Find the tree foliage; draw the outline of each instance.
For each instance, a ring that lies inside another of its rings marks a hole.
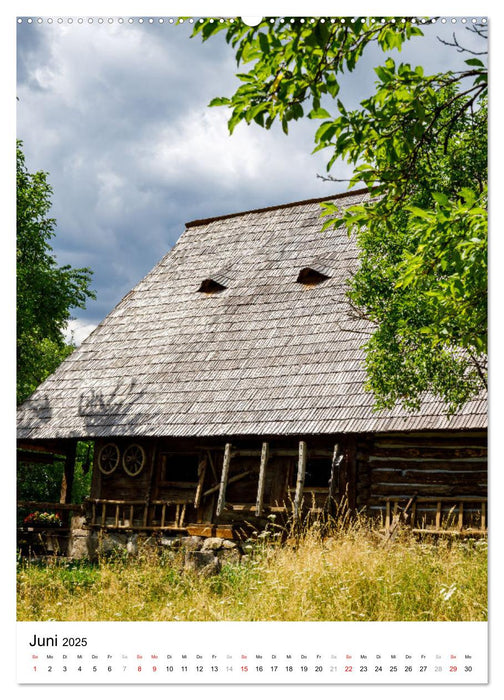
[[[94,298],[94,293],[89,288],[92,272],[87,268],[74,269],[67,265],[58,267],[48,240],[54,236],[56,221],[48,216],[51,205],[50,199],[52,192],[45,172],[28,173],[20,141],[17,145],[17,399],[19,403],[29,396],[35,389],[59,364],[74,348],[64,340],[64,328],[71,317],[70,310],[75,307],[84,308],[87,298]]]
[[[398,402],[409,409],[417,409],[426,391],[443,399],[451,413],[486,387],[487,317],[487,70],[480,53],[471,51],[461,70],[425,75],[422,67],[396,62],[388,55],[376,69],[375,91],[355,109],[348,109],[340,93],[341,73],[352,71],[371,44],[377,44],[385,54],[423,33],[414,18],[292,19],[266,18],[253,28],[238,20],[205,20],[197,24],[193,33],[206,40],[223,30],[236,55],[237,65],[247,64],[248,71],[236,73],[242,83],[231,97],[217,97],[209,104],[232,109],[228,125],[231,133],[239,122],[255,123],[268,130],[277,119],[287,134],[290,122],[305,117],[317,121],[314,151],[328,149],[327,179],[342,181],[332,174],[345,160],[354,170],[348,186],[364,183],[371,195],[363,203],[340,212],[334,201],[323,204],[324,227],[344,225],[357,239],[361,266],[350,281],[348,294],[354,317],[367,319],[373,328],[364,344],[366,352],[367,388],[374,392],[377,408],[390,407]],[[481,24],[468,28],[484,42],[487,29]],[[467,51],[454,36],[452,47],[458,52]]]

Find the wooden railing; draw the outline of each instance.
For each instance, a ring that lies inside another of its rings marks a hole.
[[[392,497],[385,499],[385,531],[390,532],[400,521],[409,526],[413,532],[457,535],[468,534],[482,535],[487,533],[487,497],[452,497],[418,496],[409,500]]]
[[[167,529],[185,531],[184,525],[187,506],[191,504],[193,499],[168,500],[153,500],[148,502],[140,500],[87,499],[87,527],[105,529],[130,530],[147,530],[154,531]]]

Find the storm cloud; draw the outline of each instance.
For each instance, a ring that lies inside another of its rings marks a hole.
[[[345,184],[325,183],[316,174],[324,174],[328,156],[323,151],[311,156],[315,123],[305,119],[293,125],[287,137],[277,128],[266,131],[254,126],[239,125],[231,137],[227,129],[228,110],[207,107],[212,97],[232,94],[238,83],[233,52],[225,43],[223,34],[204,44],[199,38],[189,39],[192,25],[149,22],[68,22],[68,18],[62,22],[18,24],[18,138],[22,139],[29,171],[46,170],[53,190],[52,213],[58,224],[52,244],[59,263],[91,267],[97,298],[75,316],[76,341],[89,332],[173,245],[183,231],[185,221],[326,195],[347,189]],[[429,72],[456,67],[466,58],[437,40],[439,34],[449,39],[455,27],[440,24],[426,29],[426,37],[414,39],[396,59],[422,65]],[[355,72],[344,77],[343,94],[352,107],[371,92],[376,76],[372,68],[385,60],[381,52],[372,50]],[[480,46],[477,40],[458,22],[456,31],[469,47]],[[331,173],[340,178],[350,177],[349,167],[340,163]]]

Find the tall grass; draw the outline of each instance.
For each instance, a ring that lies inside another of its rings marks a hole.
[[[18,620],[83,620],[210,621],[227,620],[246,621],[269,620],[286,621],[307,620],[376,621],[485,620],[487,613],[487,546],[484,540],[417,540],[405,532],[384,546],[382,536],[366,528],[357,526],[335,532],[329,537],[323,537],[316,526],[279,546],[267,534],[247,544],[248,554],[240,560],[225,562],[218,574],[207,576],[184,570],[182,551],[157,551],[145,545],[134,558],[121,553],[94,563],[86,562],[20,563],[18,573]]]

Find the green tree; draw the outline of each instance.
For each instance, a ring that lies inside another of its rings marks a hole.
[[[17,398],[18,404],[29,396],[44,379],[55,370],[60,363],[74,348],[66,343],[64,337],[64,328],[71,317],[70,310],[75,307],[85,308],[86,299],[96,297],[89,287],[92,272],[87,268],[74,269],[67,265],[59,267],[55,261],[49,241],[55,234],[56,221],[48,216],[51,205],[50,198],[52,191],[45,172],[29,173],[26,167],[21,141],[17,141]]]
[[[427,391],[443,399],[451,413],[486,387],[487,317],[487,70],[481,57],[485,52],[471,52],[462,69],[424,76],[424,69],[384,57],[383,65],[376,67],[375,92],[355,109],[347,109],[340,93],[341,73],[353,70],[368,47],[376,43],[384,53],[402,47],[411,37],[424,35],[413,18],[354,19],[264,18],[257,27],[249,27],[240,20],[201,20],[192,33],[207,40],[223,29],[239,64],[248,64],[248,71],[236,73],[241,83],[232,97],[217,97],[209,104],[232,109],[228,125],[231,133],[240,121],[269,129],[277,119],[286,134],[291,121],[305,117],[321,121],[315,131],[315,151],[328,148],[327,179],[342,181],[330,173],[346,160],[354,169],[348,187],[364,182],[371,194],[365,202],[341,212],[335,203],[323,204],[324,227],[344,225],[358,240],[360,268],[349,282],[348,294],[353,318],[368,320],[371,329],[365,340],[367,388],[374,392],[376,408],[390,407],[398,402],[408,409],[417,409]],[[487,32],[484,25],[473,25],[468,29],[484,41]],[[467,51],[454,36],[453,50]]]

